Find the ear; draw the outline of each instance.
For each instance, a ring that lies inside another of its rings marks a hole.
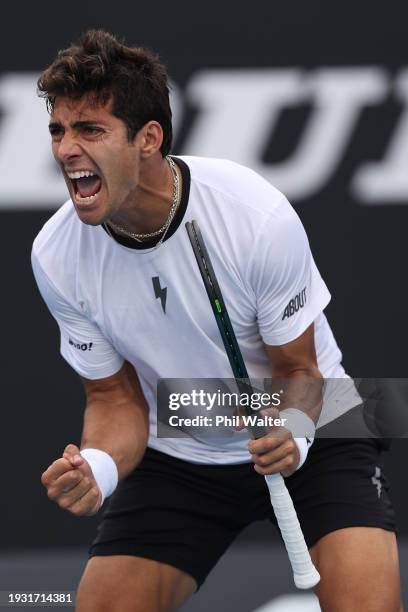
[[[163,131],[161,125],[156,121],[153,120],[148,122],[143,126],[138,134],[139,139],[140,151],[141,157],[147,159],[159,151],[163,141]]]

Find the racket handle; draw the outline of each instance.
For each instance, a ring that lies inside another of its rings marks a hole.
[[[291,497],[281,474],[276,474],[266,475],[265,478],[270,494],[271,501],[275,514],[287,551],[293,571],[295,584],[298,589],[309,589],[316,585],[320,580],[320,576],[312,562]]]

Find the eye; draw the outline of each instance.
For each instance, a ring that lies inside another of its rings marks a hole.
[[[90,135],[94,135],[102,133],[104,131],[100,128],[95,126],[84,126],[82,129],[84,133]]]
[[[57,140],[62,138],[63,134],[63,130],[61,126],[49,126],[49,131],[51,136],[53,140]]]

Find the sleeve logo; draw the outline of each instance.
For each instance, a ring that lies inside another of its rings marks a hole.
[[[290,317],[301,309],[305,305],[306,301],[306,287],[304,287],[303,290],[298,293],[294,298],[290,300],[285,309],[283,314],[282,319],[283,320]]]
[[[70,337],[69,339],[69,344],[75,348],[82,351],[87,351],[92,349],[93,344],[92,342],[86,343],[78,343],[74,342]]]

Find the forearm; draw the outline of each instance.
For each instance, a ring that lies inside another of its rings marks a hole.
[[[281,401],[279,409],[296,408],[306,413],[316,424],[319,418],[322,407],[322,395],[324,380],[318,367],[314,341],[314,324],[311,324],[303,334],[294,340],[286,344],[278,346],[266,345],[266,351],[271,365],[272,385],[273,392],[279,393]]]
[[[120,480],[122,479],[135,469],[141,460],[146,448],[148,436],[148,410],[146,404],[138,404],[130,399],[119,402],[113,405],[108,401],[99,398],[89,400],[84,415],[84,424],[81,442],[81,450],[85,448],[96,448],[107,452],[114,460],[117,466]]]
[[[315,436],[316,425],[321,411],[322,401],[323,378],[317,367],[313,365],[309,367],[303,367],[274,369],[272,383],[272,392],[280,395],[279,415],[284,421],[278,436],[273,428],[267,429],[270,434],[250,442],[248,446],[257,472],[261,474],[269,474],[279,472],[284,476],[290,476],[293,472],[304,464],[310,447]],[[277,416],[276,407],[272,409],[274,418]]]
[[[319,418],[322,407],[322,394],[324,381],[322,375],[317,367],[313,365],[309,367],[298,368],[291,370],[275,372],[273,379],[273,391],[280,393],[281,403],[278,410],[283,410],[289,408],[295,408],[306,413],[316,424]]]

